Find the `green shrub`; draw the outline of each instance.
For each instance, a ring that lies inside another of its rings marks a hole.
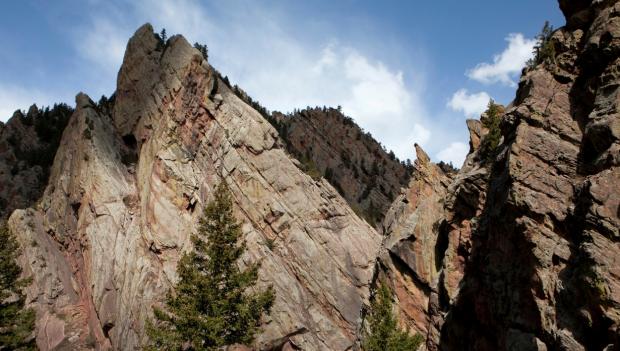
[[[204,59],[208,61],[208,48],[206,44],[200,44],[197,42],[194,43],[194,48],[195,48],[200,51]],[[227,78],[226,76],[226,80],[228,80]],[[228,81],[228,85],[230,84]]]
[[[0,224],[0,349],[7,350],[35,350],[34,339],[32,333],[34,329],[35,317],[35,313],[33,309],[29,308],[25,308],[25,295],[22,290],[26,286],[30,283],[30,279],[19,279],[22,271],[16,261],[19,254],[19,246],[14,237],[5,224]]]
[[[411,335],[405,331],[399,329],[394,315],[392,309],[392,294],[389,288],[386,284],[380,284],[371,303],[368,319],[368,328],[364,336],[362,347],[364,351],[406,351],[417,350],[424,340],[420,334]]]
[[[267,238],[266,238],[264,242],[265,246],[271,251],[276,247],[276,243],[275,239]]]

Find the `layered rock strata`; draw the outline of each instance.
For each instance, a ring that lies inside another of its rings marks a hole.
[[[276,132],[262,116],[235,96],[216,76],[202,55],[178,35],[161,44],[149,24],[140,28],[129,42],[119,77],[113,114],[107,115],[83,94],[77,95],[77,106],[62,139],[45,193],[36,208],[15,211],[8,222],[23,246],[22,264],[34,280],[28,291],[29,302],[37,311],[37,345],[42,349],[135,349],[144,341],[144,323],[174,281],[176,264],[183,251],[191,249],[189,238],[214,187],[224,180],[231,190],[248,249],[241,263],[261,262],[259,286],[273,285],[277,299],[254,346],[262,349],[285,346],[307,350],[348,350],[356,341],[362,305],[367,303],[375,258],[381,239],[374,229],[356,215],[329,182],[313,179],[301,171],[281,146]]]
[[[559,1],[568,25],[554,32],[546,46],[550,54],[524,70],[515,99],[502,117],[500,142],[491,160],[481,157],[478,149],[486,131],[479,122],[468,121],[472,149],[463,167],[447,187],[436,187],[427,198],[446,196],[433,224],[416,217],[424,203],[401,212],[402,204],[397,202],[389,212],[397,215],[386,217],[387,243],[400,239],[403,231],[415,247],[398,256],[405,268],[387,268],[387,274],[395,286],[397,301],[429,301],[427,306],[408,303],[398,305],[406,322],[427,335],[427,348],[434,350],[608,350],[620,348],[620,217],[620,135],[618,109],[620,89],[620,21],[620,3],[613,1]],[[431,244],[442,258],[435,285],[429,285],[422,299],[416,290],[404,297],[398,286],[400,272],[408,272],[411,282],[428,272],[423,263],[430,252],[414,248],[426,242]],[[415,201],[419,185],[412,183],[404,199]],[[431,177],[428,183],[439,182],[441,177]]]

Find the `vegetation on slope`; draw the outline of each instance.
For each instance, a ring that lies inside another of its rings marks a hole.
[[[35,348],[32,332],[34,328],[35,316],[34,310],[25,307],[25,295],[22,290],[26,286],[30,283],[30,279],[19,279],[22,271],[16,262],[19,252],[19,246],[14,237],[3,222],[0,226],[0,350],[34,350]]]
[[[74,110],[66,104],[62,103],[58,104],[54,104],[52,108],[46,107],[39,110],[34,104],[25,115],[20,111],[15,112],[25,126],[33,126],[39,140],[38,146],[33,148],[23,144],[24,140],[19,140],[20,136],[14,135],[10,136],[8,140],[11,145],[15,147],[16,157],[20,160],[26,161],[27,166],[31,167],[37,165],[42,167],[45,175],[45,179],[47,179],[48,172],[60,143],[61,138],[68,121]]]
[[[364,351],[407,351],[416,350],[423,343],[424,339],[420,334],[412,335],[398,328],[397,321],[392,310],[392,294],[389,288],[386,284],[380,284],[371,303],[368,319],[368,328],[365,333],[362,345]]]
[[[366,219],[369,224],[376,226],[381,222],[387,210],[402,188],[408,185],[413,169],[411,161],[400,161],[393,152],[389,151],[369,134],[355,124],[352,118],[343,114],[340,108],[315,107],[302,110],[296,110],[287,115],[275,113],[275,125],[290,154],[300,161],[302,169],[313,176],[322,175],[344,197],[359,216]]]
[[[543,63],[552,64],[550,63],[555,63],[555,55],[556,57],[555,47],[551,40],[554,30],[548,21],[546,21],[542,29],[540,34],[536,36],[537,42],[533,51],[534,57],[527,62],[527,67],[532,68]]]

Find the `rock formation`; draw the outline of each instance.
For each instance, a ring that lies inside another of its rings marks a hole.
[[[281,145],[276,131],[262,116],[242,101],[223,84],[203,57],[180,36],[173,36],[166,44],[160,43],[149,24],[139,29],[129,42],[119,77],[113,113],[106,114],[84,94],[77,95],[75,110],[64,133],[45,192],[35,208],[14,211],[9,221],[10,228],[17,234],[24,249],[22,264],[34,279],[28,293],[29,300],[37,311],[37,344],[42,349],[84,349],[96,346],[101,348],[132,349],[142,343],[144,323],[175,278],[176,262],[184,250],[190,249],[189,235],[195,230],[202,207],[217,184],[224,180],[231,189],[248,246],[243,262],[261,262],[260,284],[275,286],[276,302],[254,346],[262,348],[287,346],[307,350],[346,350],[356,342],[362,305],[367,303],[376,255],[381,239],[375,230],[357,216],[329,183],[322,179],[313,179],[300,170]]]
[[[180,35],[163,42],[148,24],[141,27],[128,43],[114,98],[103,105],[80,93],[69,121],[59,122],[62,138],[45,140],[29,118],[42,112],[17,113],[0,131],[0,218],[12,213],[7,223],[22,245],[21,265],[34,282],[28,289],[28,304],[37,311],[36,338],[39,349],[136,349],[145,341],[144,324],[176,278],[176,262],[191,246],[189,238],[216,184],[228,183],[249,249],[239,264],[260,262],[260,286],[274,286],[277,300],[253,345],[236,345],[231,349],[289,350],[357,350],[371,291],[380,282],[388,283],[393,293],[400,327],[425,336],[427,350],[612,350],[620,348],[620,41],[620,2],[601,0],[558,1],[568,23],[545,41],[545,56],[539,56],[523,72],[515,100],[503,110],[499,127],[490,127],[485,116],[468,122],[470,152],[458,173],[432,162],[418,145],[414,167],[401,164],[336,109],[308,109],[289,116],[263,111],[239,88],[233,87]],[[43,149],[55,156],[52,163],[34,162],[28,155]],[[501,135],[491,154],[485,146],[491,135]]]
[[[417,159],[414,164],[415,171],[406,191],[399,195],[386,215],[383,231],[387,236],[378,259],[379,272],[378,279],[387,282],[394,293],[399,311],[399,316],[404,328],[427,335],[429,322],[429,301],[431,290],[436,289],[436,284],[443,252],[435,248],[443,246],[438,241],[436,225],[444,218],[443,202],[451,179],[436,165],[432,163],[424,151],[416,144]]]
[[[414,178],[407,192],[396,201],[386,218],[386,253],[380,257],[387,280],[395,287],[403,323],[426,335],[428,350],[610,350],[620,348],[620,191],[620,119],[618,113],[620,101],[620,20],[620,3],[613,1],[559,1],[568,25],[554,32],[546,45],[551,45],[551,56],[541,57],[524,71],[515,99],[501,119],[501,140],[495,157],[488,161],[478,152],[487,131],[478,121],[468,121],[471,138],[471,150],[463,167],[446,188],[443,176],[425,177],[422,186]],[[433,214],[420,217],[427,206],[435,207]],[[431,265],[433,254],[442,261],[436,269]],[[420,189],[425,189],[428,195],[419,200]],[[415,169],[422,170],[423,161],[417,160]]]

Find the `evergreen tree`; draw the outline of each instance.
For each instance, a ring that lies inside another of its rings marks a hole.
[[[198,49],[201,53],[204,59],[207,60],[208,60],[208,48],[206,44],[200,44],[197,42],[194,43],[194,48]],[[230,85],[229,81],[228,83],[228,78],[226,78],[227,84],[228,85]]]
[[[154,35],[158,42],[157,43],[156,50],[160,51],[165,49],[167,45],[168,37],[167,39],[167,34],[165,28],[163,28],[159,34],[155,33]]]
[[[221,346],[237,343],[250,344],[259,328],[261,315],[270,311],[274,298],[273,288],[260,292],[248,292],[256,283],[258,276],[258,264],[250,265],[243,272],[238,268],[237,262],[247,246],[241,238],[241,229],[233,214],[231,197],[226,185],[219,185],[215,192],[214,199],[205,209],[198,233],[191,238],[195,249],[181,258],[177,268],[179,279],[174,288],[167,296],[165,309],[154,308],[156,323],[147,323],[147,333],[151,340],[147,350],[214,350]]]
[[[4,223],[0,227],[0,350],[35,350],[34,339],[31,334],[34,328],[35,311],[29,308],[24,308],[25,302],[25,296],[22,289],[30,283],[30,279],[18,279],[22,271],[16,262],[17,257],[19,254],[19,245]]]
[[[386,284],[381,284],[375,293],[374,299],[371,303],[368,320],[368,328],[362,345],[363,351],[410,351],[415,350],[423,343],[423,337],[419,334],[411,335],[404,331],[398,329],[397,321],[392,310],[392,296],[389,288]]]
[[[527,66],[531,68],[539,64],[544,63],[555,63],[555,47],[551,39],[554,29],[547,20],[544,24],[541,33],[536,36],[536,43],[533,50],[534,57],[527,62]]]
[[[501,118],[504,112],[504,108],[501,105],[497,104],[492,100],[490,100],[486,111],[486,116],[482,121],[483,126],[488,129],[488,133],[484,137],[481,143],[479,152],[482,158],[487,162],[491,162],[497,155],[497,148],[501,139],[501,131],[500,126]]]

